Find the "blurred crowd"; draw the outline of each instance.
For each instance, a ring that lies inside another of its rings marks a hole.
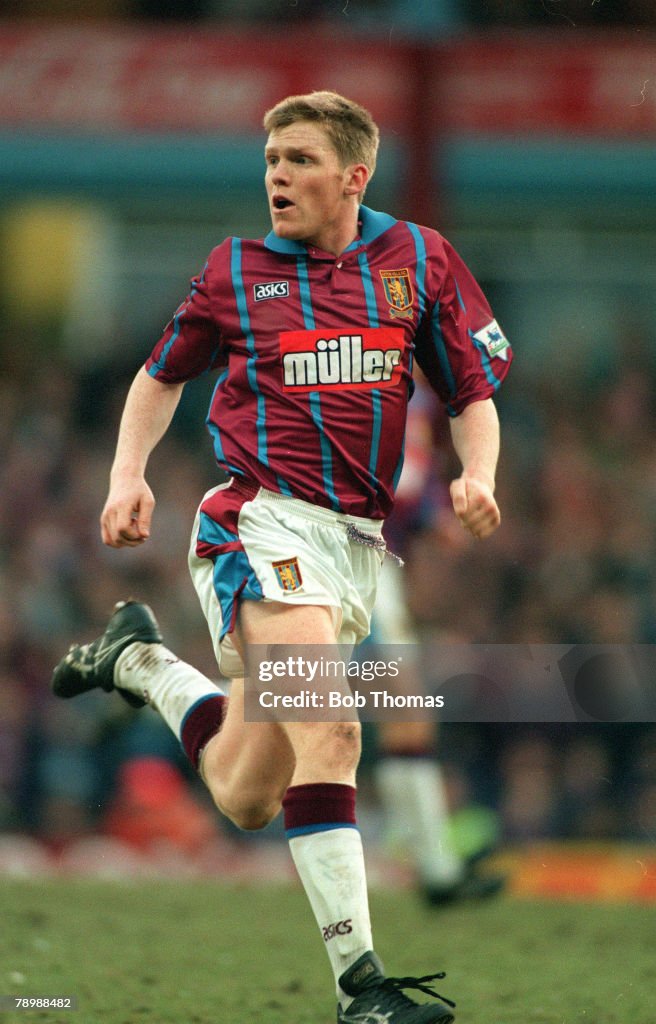
[[[203,384],[189,385],[172,430],[154,454],[148,477],[158,500],[152,538],[139,550],[113,551],[100,544],[98,525],[120,410],[132,373],[153,339],[128,367],[112,362],[76,367],[51,348],[38,349],[15,331],[1,339],[0,441],[4,455],[0,479],[0,830],[28,830],[56,842],[97,829],[117,829],[116,805],[127,800],[138,776],[128,770],[134,759],[152,758],[171,767],[202,805],[203,790],[187,768],[176,743],[153,712],[132,712],[119,697],[93,694],[67,705],[49,694],[51,669],[73,640],[90,640],[101,631],[114,601],[132,595],[154,605],[170,648],[216,679],[216,668],[205,625],[185,567],[188,537],[198,498],[218,479],[202,424],[208,393]],[[410,520],[390,524],[391,534],[404,532],[409,601],[422,636],[513,644],[570,643],[654,643],[656,636],[656,402],[656,366],[638,329],[619,339],[614,360],[603,373],[584,367],[578,377],[544,374],[533,381],[513,372],[498,401],[505,434],[498,490],[504,525],[485,545],[468,541],[449,510],[448,482],[457,469],[440,419],[430,477]],[[656,727],[649,725],[451,725],[440,728],[439,749],[448,774],[453,810],[480,805],[494,810],[504,839],[517,841],[556,836],[656,840]],[[375,741],[366,743],[364,777],[375,756]],[[162,792],[162,775],[154,772],[154,792]]]
[[[84,3],[68,0],[0,0],[0,14],[16,17],[99,18],[131,18],[140,20],[286,24],[318,23],[340,19],[354,26],[388,26],[392,24],[401,32],[425,34],[478,26],[519,27],[559,26],[656,26],[656,13],[652,0],[411,0],[261,0],[155,0],[88,0]]]
[[[154,606],[170,648],[213,678],[217,668],[186,564],[188,537],[199,498],[219,479],[202,425],[211,381],[189,386],[171,431],[153,455],[148,478],[158,500],[152,538],[140,550],[112,551],[101,544],[98,527],[120,410],[131,376],[156,339],[156,332],[130,358],[71,361],[56,342],[57,328],[37,339],[30,327],[0,319],[0,442],[4,456],[0,469],[0,831],[30,831],[54,843],[99,830],[134,838],[144,825],[202,836],[219,822],[174,740],[153,712],[133,713],[118,696],[92,694],[69,705],[50,697],[51,669],[73,641],[89,641],[101,631],[115,601],[132,595]],[[619,319],[611,359],[577,357],[577,336],[556,339],[535,373],[522,353],[499,398],[504,444],[497,488],[504,525],[485,545],[468,541],[451,513],[447,485],[457,471],[444,418],[431,412],[432,453],[413,504],[387,526],[391,547],[404,550],[409,608],[422,638],[505,644],[656,644],[656,357],[653,340],[626,310]],[[517,841],[555,837],[593,837],[656,841],[656,725],[446,725],[436,730],[436,748],[447,772],[453,813],[480,806],[494,811],[503,839]],[[226,24],[314,25],[337,20],[356,29],[429,37],[475,28],[656,26],[654,0],[251,0],[0,0],[0,16],[150,20]],[[363,770],[364,782],[376,756],[375,734],[367,729]],[[167,807],[170,817],[159,820],[155,810]]]

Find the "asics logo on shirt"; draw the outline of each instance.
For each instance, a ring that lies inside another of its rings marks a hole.
[[[393,385],[400,379],[404,339],[403,331],[397,328],[367,328],[355,333],[330,334],[330,332],[313,330],[286,332],[281,333],[280,342],[283,377],[283,390],[288,391],[344,390],[380,388]]]
[[[289,290],[289,282],[285,280],[265,283],[257,283],[253,285],[254,300],[258,301],[275,298],[288,297],[290,293]]]

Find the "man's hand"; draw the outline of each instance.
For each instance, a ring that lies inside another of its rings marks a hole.
[[[124,547],[135,547],[141,544],[149,537],[152,515],[155,504],[155,500],[151,490],[143,477],[127,477],[112,480],[109,494],[100,518],[102,540],[106,545],[117,548]]]
[[[450,493],[454,511],[462,525],[477,539],[484,539],[495,531],[499,525],[501,520],[500,512],[493,494],[492,487],[485,480],[464,474],[451,482]]]

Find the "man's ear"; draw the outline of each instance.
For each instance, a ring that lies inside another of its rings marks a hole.
[[[346,176],[344,192],[345,195],[355,195],[359,194],[365,189],[370,177],[370,173],[365,164],[355,164],[348,167],[346,171]]]

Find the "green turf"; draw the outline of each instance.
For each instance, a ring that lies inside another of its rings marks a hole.
[[[0,995],[75,995],[81,1008],[76,1012],[12,1011],[0,1016],[8,1024],[37,1020],[61,1024],[334,1024],[332,984],[325,952],[300,889],[283,887],[237,888],[206,882],[113,883],[92,881],[0,881]],[[378,951],[393,974],[430,973],[444,968],[449,976],[437,986],[458,1003],[457,1024],[653,1024],[656,1019],[655,910],[648,907],[527,902],[509,899],[431,913],[408,894],[372,894],[372,913]]]

